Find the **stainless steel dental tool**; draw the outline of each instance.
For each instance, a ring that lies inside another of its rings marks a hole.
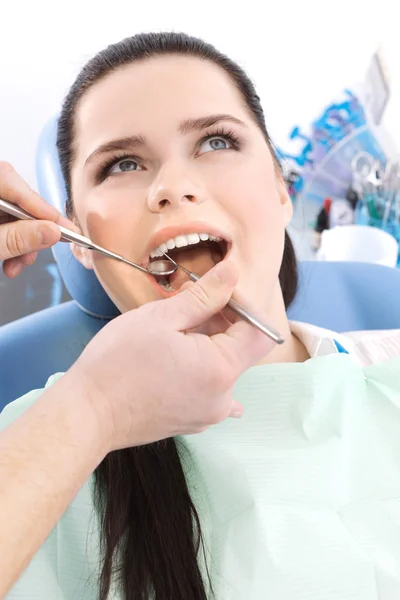
[[[87,249],[95,251],[109,257],[125,263],[145,273],[153,275],[163,275],[168,276],[173,274],[178,268],[170,262],[166,260],[158,261],[149,264],[147,269],[120,256],[96,244],[86,237],[72,231],[64,227],[59,226],[61,233],[61,241],[72,242]],[[17,206],[4,200],[0,199],[0,210],[18,219],[25,220],[36,220],[34,216]]]
[[[155,276],[169,276],[176,272],[178,268],[184,271],[192,281],[196,282],[200,279],[199,275],[189,270],[175,262],[167,253],[163,252],[167,260],[158,260],[149,264],[147,268],[132,262],[96,244],[86,237],[72,231],[62,226],[58,226],[61,232],[61,241],[77,243],[76,244],[127,264],[145,273]],[[236,301],[232,299],[227,304],[235,313],[265,334],[277,344],[282,344],[284,341],[284,337],[271,326],[264,323],[253,314]],[[25,220],[36,220],[34,216],[17,206],[4,200],[0,199],[0,210],[18,219]]]
[[[284,343],[284,337],[271,326],[263,322],[251,312],[236,301],[231,298],[228,303],[227,306],[233,310],[237,315],[257,328],[275,342],[275,343],[280,344]],[[177,268],[179,268],[185,272],[193,282],[197,282],[200,278],[200,276],[177,263],[165,252],[161,250],[163,253],[171,262]]]

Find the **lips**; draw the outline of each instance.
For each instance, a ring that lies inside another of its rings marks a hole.
[[[217,263],[224,259],[231,248],[231,242],[226,234],[204,223],[188,223],[177,227],[170,227],[159,231],[151,239],[148,246],[148,253],[141,264],[147,268],[150,262],[154,262],[158,260],[168,260],[162,252],[168,253],[178,264],[201,276],[207,272]],[[170,295],[177,292],[185,282],[189,280],[189,276],[179,267],[176,272],[169,276],[151,276],[152,282],[157,288],[161,296]]]
[[[213,226],[202,222],[187,222],[189,223],[164,228],[154,234],[147,245],[144,256],[142,258],[141,265],[147,268],[150,261],[163,258],[163,254],[161,250],[168,252],[176,249],[198,244],[200,241],[204,242],[209,241],[224,241],[229,249],[231,242],[230,238],[225,232],[218,230]]]

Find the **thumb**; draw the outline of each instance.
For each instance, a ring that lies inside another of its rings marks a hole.
[[[194,282],[190,280],[183,283],[179,290],[179,293],[181,293],[195,285],[195,282]]]
[[[233,400],[232,403],[231,410],[229,416],[232,418],[241,418],[243,414],[244,410],[243,405],[238,402],[239,401]]]
[[[160,318],[167,319],[174,329],[181,331],[197,328],[225,307],[231,297],[238,279],[237,270],[230,261],[221,261],[193,285],[189,286],[181,293],[170,299],[165,300],[160,304],[156,303],[154,306],[157,318],[157,311],[160,310]]]
[[[40,220],[19,220],[3,224],[0,229],[0,261],[4,261],[16,257],[31,253],[51,246],[59,241],[61,234],[60,229],[54,223]]]
[[[236,378],[243,372],[267,356],[276,346],[275,342],[258,330],[252,325],[241,320],[233,324],[222,334],[216,335],[212,337],[212,341],[222,352],[222,354],[229,363],[232,371]]]

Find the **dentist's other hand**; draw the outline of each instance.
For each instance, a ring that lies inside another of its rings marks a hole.
[[[108,451],[145,444],[174,436],[200,432],[230,416],[240,416],[243,409],[232,397],[232,389],[238,377],[272,350],[274,343],[254,327],[242,321],[231,324],[227,321],[224,328],[219,322],[219,332],[210,336],[193,331],[209,321],[224,308],[232,295],[237,282],[236,268],[226,260],[216,266],[188,289],[170,299],[153,302],[119,316],[103,328],[87,346],[78,360],[65,377],[70,389],[75,389],[74,396],[88,399],[107,441]]]
[[[11,165],[5,162],[0,162],[0,198],[17,205],[41,220],[16,220],[0,210],[0,262],[4,260],[3,269],[6,276],[10,278],[17,277],[27,265],[32,265],[35,261],[38,251],[51,247],[59,241],[61,234],[57,224],[78,231],[74,225],[40,197],[18,174]]]

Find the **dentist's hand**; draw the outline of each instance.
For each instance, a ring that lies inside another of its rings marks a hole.
[[[89,399],[105,437],[109,451],[148,443],[174,436],[199,432],[227,418],[241,416],[243,409],[232,397],[232,389],[236,380],[246,369],[255,364],[274,347],[274,343],[252,326],[242,321],[231,324],[227,321],[221,332],[221,319],[218,324],[219,333],[210,336],[190,331],[204,324],[225,307],[237,283],[236,269],[227,260],[217,265],[198,282],[173,298],[150,303],[136,310],[123,314],[104,327],[89,344],[66,376],[65,384],[75,391],[73,396]]]
[[[15,220],[0,210],[0,262],[4,260],[3,269],[6,276],[10,278],[17,277],[23,270],[25,266],[34,264],[38,251],[51,247],[60,240],[61,233],[56,223],[72,229],[76,229],[69,220],[61,216],[59,212],[48,204],[34,191],[28,185],[15,171],[12,166],[4,162],[0,162],[0,198],[15,204],[37,217],[40,221]]]
[[[219,332],[212,336],[190,331],[206,323],[227,304],[238,278],[228,261],[223,261],[192,286],[171,299],[155,302],[119,316],[101,330],[92,340],[72,368],[44,392],[32,406],[0,434],[0,482],[5,482],[0,497],[0,598],[4,597],[40,547],[83,484],[110,451],[151,442],[181,434],[197,433],[230,416],[240,416],[242,409],[232,398],[232,387],[242,372],[257,362],[271,350],[273,343],[255,328],[242,321],[232,325],[217,316]]]

